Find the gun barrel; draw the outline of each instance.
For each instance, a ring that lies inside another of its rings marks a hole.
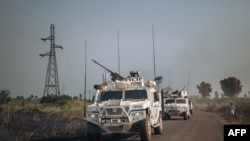
[[[184,90],[186,86],[184,86],[181,91],[183,91]]]
[[[92,59],[92,61],[98,64],[98,62]]]
[[[100,66],[109,72],[110,72],[112,77],[113,77],[112,80],[117,80],[115,79],[121,80],[125,78],[120,75],[110,70],[102,65],[96,61],[92,59],[92,61]]]
[[[111,73],[114,73],[112,71],[102,65],[96,61],[92,59],[92,61],[100,66]]]

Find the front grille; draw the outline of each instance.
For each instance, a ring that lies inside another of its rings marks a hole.
[[[110,115],[121,115],[123,111],[121,108],[109,108],[107,109],[106,110],[107,114]]]
[[[181,112],[178,110],[169,110],[168,113],[173,114],[179,114]]]

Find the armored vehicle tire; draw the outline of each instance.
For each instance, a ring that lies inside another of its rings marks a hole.
[[[186,111],[184,115],[184,120],[186,120],[190,118],[188,113]]]
[[[101,135],[99,129],[100,131],[99,127],[89,122],[87,122],[87,135],[88,141],[100,141],[100,139]]]
[[[148,114],[147,114],[145,119],[141,121],[140,122],[139,131],[140,137],[142,141],[150,141],[151,139],[151,127],[150,118]]]
[[[160,125],[158,127],[154,128],[154,133],[157,134],[161,134],[163,130],[162,119],[159,115],[159,121]]]
[[[190,110],[190,114],[193,114],[193,110]]]
[[[186,119],[187,121],[187,113],[185,113],[183,117],[185,121]]]
[[[170,115],[166,114],[165,115],[164,120],[170,120],[171,119]]]

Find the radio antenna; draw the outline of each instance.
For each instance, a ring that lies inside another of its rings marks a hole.
[[[118,72],[120,75],[120,54],[119,41],[119,27],[117,31],[118,41]]]
[[[154,79],[156,76],[155,63],[155,52],[154,39],[154,25],[152,23],[152,30],[153,44],[153,57],[154,71]]]

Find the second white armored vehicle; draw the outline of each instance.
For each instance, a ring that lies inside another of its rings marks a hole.
[[[190,118],[191,112],[190,114],[191,109],[189,99],[187,97],[187,91],[183,91],[183,90],[179,92],[177,91],[173,93],[166,98],[165,97],[164,107],[164,111],[165,113],[164,118],[166,119],[170,119],[176,117],[183,117],[184,120],[186,120]]]
[[[94,100],[94,104],[88,106],[86,115],[85,119],[87,122],[87,136],[90,141],[95,141],[99,140],[103,134],[124,133],[132,133],[139,134],[142,141],[147,141],[151,140],[151,135],[153,130],[155,134],[161,134],[163,129],[162,122],[162,116],[161,95],[155,90],[156,84],[154,81],[144,81],[143,77],[139,76],[139,72],[131,72],[127,78],[122,77],[117,74],[110,71],[112,77],[113,75],[112,81],[104,81],[104,83],[100,85],[95,85],[96,92]],[[98,62],[92,60],[96,63]]]

